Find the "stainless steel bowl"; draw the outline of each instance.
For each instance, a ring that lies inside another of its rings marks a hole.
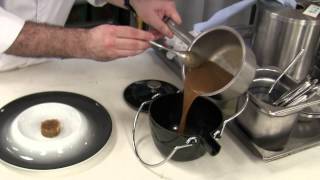
[[[271,106],[271,102],[296,84],[293,80],[286,76],[282,78],[271,95],[266,95],[268,92],[268,90],[275,80],[280,74],[279,71],[271,69],[266,68],[264,69],[258,69],[254,80],[249,89],[250,100],[247,107],[242,114],[238,117],[237,121],[240,126],[254,142],[261,147],[268,150],[275,151],[282,150],[287,142],[291,132],[297,120],[298,113],[291,113],[279,115],[275,115],[266,110],[261,104],[267,104]],[[245,100],[241,97],[238,102],[238,108],[242,105]]]

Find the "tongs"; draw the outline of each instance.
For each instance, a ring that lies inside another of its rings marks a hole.
[[[251,97],[252,102],[256,104],[259,108],[260,107],[263,112],[272,116],[286,116],[291,114],[296,113],[308,107],[316,105],[320,103],[320,99],[319,96],[315,97],[314,96],[308,99],[310,101],[306,102],[303,102],[296,105],[293,105],[289,107],[274,106],[266,103],[258,99],[253,95],[251,93],[250,99]]]
[[[320,87],[318,84],[317,86],[318,80],[318,79],[311,80],[310,76],[309,78],[308,76],[307,78],[304,82],[300,83],[297,87],[284,93],[281,97],[274,102],[273,103],[274,106],[278,106],[287,107],[298,104],[312,98],[314,96],[318,93]]]

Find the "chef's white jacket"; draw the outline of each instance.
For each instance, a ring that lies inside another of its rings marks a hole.
[[[63,26],[65,23],[72,7],[76,0],[0,0],[0,71],[4,71],[23,67],[27,66],[31,64],[40,63],[48,60],[48,58],[26,58],[8,55],[4,54],[4,53],[13,43],[18,36],[23,27],[26,20],[30,20],[35,22],[39,22]],[[90,3],[96,6],[101,6],[105,4],[107,0],[86,0]]]

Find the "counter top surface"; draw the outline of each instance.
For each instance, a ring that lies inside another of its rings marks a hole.
[[[131,129],[134,116],[136,111],[128,106],[123,98],[123,92],[127,85],[135,81],[145,79],[156,79],[165,81],[181,87],[181,83],[177,76],[156,56],[151,49],[140,55],[117,60],[105,63],[75,59],[71,59],[46,63],[10,72],[0,73],[0,107],[19,97],[29,94],[46,91],[65,91],[78,93],[93,98],[104,106],[110,114],[113,122],[113,129],[110,139],[103,149],[90,159],[69,167],[55,170],[37,171],[32,171],[14,167],[3,162],[0,163],[0,179],[6,180],[15,179],[75,179],[79,180],[98,179],[181,179],[189,180],[216,179],[232,180],[267,179],[277,180],[288,179],[320,179],[320,147],[315,147],[293,155],[274,161],[266,163],[252,153],[227,130],[220,141],[222,149],[218,155],[213,157],[207,154],[196,160],[188,162],[176,162],[172,161],[162,166],[150,169],[143,166],[136,158],[133,152],[131,142]],[[140,141],[138,148],[143,158],[150,162],[156,162],[161,160],[161,156],[154,146],[150,134],[147,116],[143,115],[140,121],[137,137]]]

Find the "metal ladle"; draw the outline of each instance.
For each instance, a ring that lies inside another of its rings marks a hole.
[[[175,54],[179,61],[180,61],[188,67],[190,67],[192,68],[200,66],[202,63],[206,61],[207,60],[196,53],[189,51],[177,51],[166,47],[154,41],[149,41],[149,42],[151,45],[156,47],[167,51],[171,53]]]
[[[297,61],[297,60],[301,59],[300,57],[302,56],[305,50],[305,49],[302,48],[300,51],[290,63],[288,66],[275,81],[270,88],[268,92],[268,94],[272,94],[271,93],[273,90],[275,86],[279,81],[287,72]]]

